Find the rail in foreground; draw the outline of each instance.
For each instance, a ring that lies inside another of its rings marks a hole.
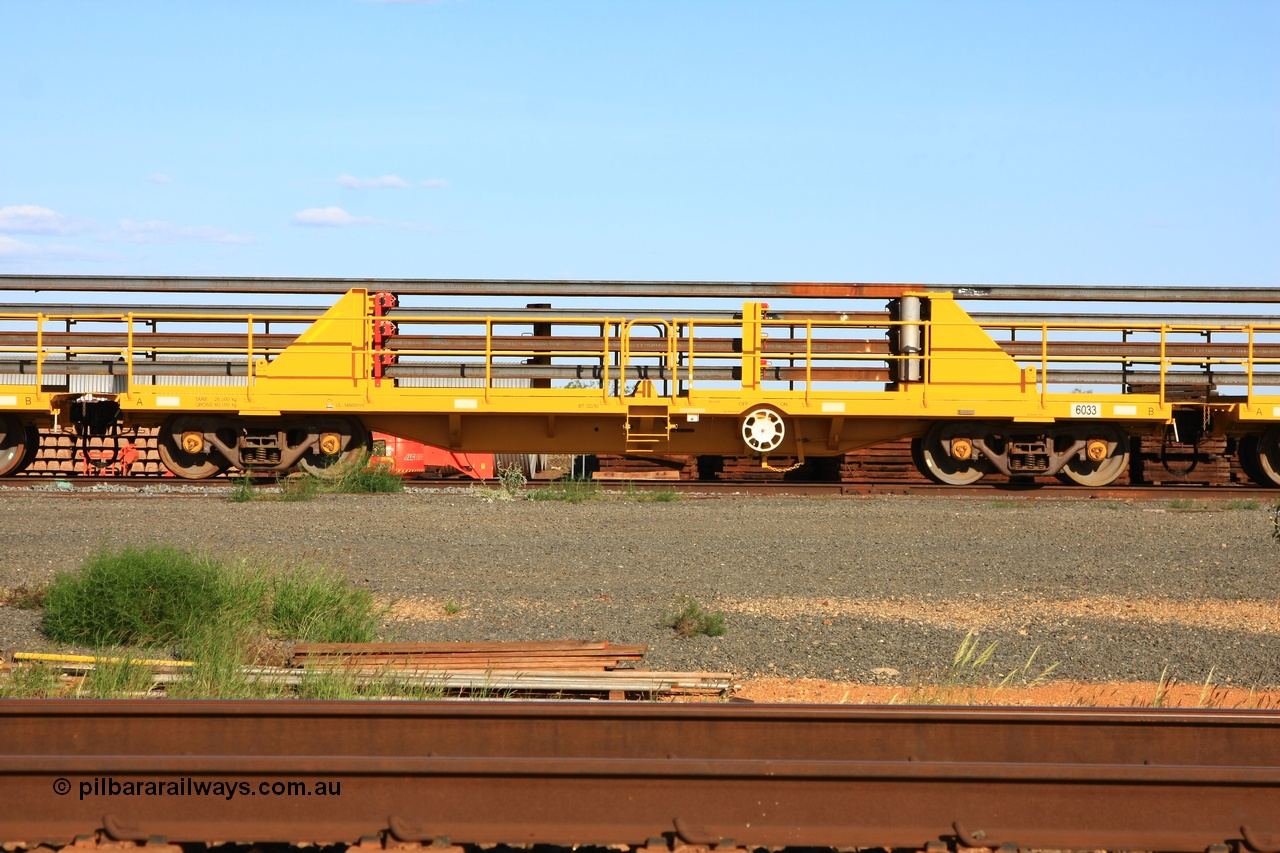
[[[345,843],[370,848],[475,843],[617,844],[654,849],[804,846],[876,846],[940,851],[962,847],[1268,852],[1280,849],[1280,713],[1253,711],[852,708],[831,706],[568,705],[557,703],[405,703],[14,700],[0,704],[0,843],[94,846],[226,841]]]

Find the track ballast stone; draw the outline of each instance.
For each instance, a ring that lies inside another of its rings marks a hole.
[[[652,669],[725,670],[740,674],[928,683],[942,678],[968,631],[998,646],[984,676],[1020,668],[1038,647],[1030,676],[1057,662],[1054,679],[1205,681],[1262,687],[1280,685],[1280,626],[1269,616],[1280,604],[1280,544],[1273,539],[1269,509],[1225,510],[1227,495],[1182,512],[1159,504],[924,497],[721,498],[649,503],[614,497],[577,504],[524,500],[486,500],[473,494],[334,495],[301,504],[153,495],[54,495],[15,491],[0,492],[0,588],[45,582],[100,548],[161,541],[190,546],[232,559],[250,557],[331,567],[398,605],[382,630],[383,639],[408,641],[597,639],[650,645],[644,665]],[[661,622],[687,596],[728,617],[725,636],[681,639]],[[0,650],[51,648],[32,612],[0,606]],[[446,617],[446,601],[461,609]]]

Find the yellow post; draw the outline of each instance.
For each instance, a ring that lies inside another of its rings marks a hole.
[[[756,390],[760,388],[762,341],[762,304],[757,302],[746,302],[743,307],[742,318],[742,344],[741,381],[743,389]]]

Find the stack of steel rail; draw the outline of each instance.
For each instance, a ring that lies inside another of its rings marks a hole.
[[[596,335],[582,331],[587,322],[663,323],[673,316],[714,325],[742,319],[737,308],[683,308],[676,313],[636,307],[600,309],[502,305],[417,307],[410,300],[424,296],[493,299],[525,297],[734,300],[739,299],[892,299],[911,292],[949,293],[966,302],[1014,302],[1023,311],[971,313],[1009,355],[1032,364],[1047,354],[1057,384],[1181,385],[1199,397],[1219,386],[1242,386],[1252,381],[1240,367],[1246,360],[1274,363],[1280,354],[1274,335],[1247,340],[1240,331],[1250,324],[1269,331],[1277,326],[1276,315],[1229,313],[1226,306],[1280,304],[1280,295],[1272,288],[1188,288],[945,284],[754,282],[224,278],[0,275],[0,291],[281,296],[325,296],[357,288],[394,294],[405,302],[384,311],[388,322],[409,324],[388,340],[388,351],[406,354],[444,352],[474,356],[493,351],[543,352],[532,360],[490,367],[489,376],[531,380],[599,380],[599,370],[566,361],[600,350]],[[253,304],[170,305],[18,302],[0,304],[0,317],[40,314],[66,326],[41,330],[38,346],[51,352],[82,350],[49,368],[51,374],[124,376],[118,353],[124,349],[169,354],[127,365],[131,377],[201,376],[213,381],[246,377],[252,368],[237,355],[247,348],[270,356],[297,342],[299,330],[325,313],[325,306]],[[858,337],[817,337],[798,349],[795,335],[840,322],[877,329],[893,327],[889,311],[796,309],[770,310],[765,318],[773,332],[763,346],[765,380],[794,383],[813,380],[889,382],[893,371],[880,357],[892,355],[889,341]],[[477,376],[474,359],[447,363],[437,358],[389,367],[388,377],[454,379]],[[1216,313],[1115,312],[1044,310],[1044,303],[1115,303],[1129,305],[1216,305]],[[21,375],[35,369],[29,358],[2,357],[37,346],[34,332],[0,330],[0,374]],[[486,318],[504,325],[533,323],[534,335],[516,330],[486,337],[460,328]],[[636,337],[629,342],[630,352],[660,360],[669,347],[660,337]],[[625,378],[666,380],[681,371],[674,365],[639,365]],[[713,357],[733,355],[735,343],[731,335],[699,342],[699,353]],[[571,331],[552,335],[551,324],[567,312],[579,321]],[[104,328],[107,317],[130,315],[137,321],[129,330]],[[704,379],[737,379],[731,367],[701,369]],[[420,321],[430,314],[450,319],[451,326],[423,326]],[[244,318],[255,315],[262,329],[244,333]],[[1164,359],[1177,369],[1166,374],[1149,368]],[[1166,341],[1156,333],[1161,325],[1181,335]],[[806,358],[834,359],[797,367]],[[211,361],[208,352],[230,354]]]
[[[1205,438],[1240,460],[1239,478],[1228,466],[1214,475],[1280,487],[1280,320],[1269,307],[1280,303],[1275,288],[1182,288],[876,283],[210,278],[4,275],[0,289],[25,295],[0,307],[0,475],[22,471],[42,449],[39,429],[74,429],[89,465],[113,466],[121,430],[158,428],[157,452],[167,472],[193,480],[231,469],[283,475],[297,468],[317,474],[360,455],[375,430],[460,452],[626,454],[760,459],[758,469],[739,466],[741,477],[753,479],[818,467],[816,460],[907,437],[916,470],[933,481],[964,487],[993,472],[1009,478],[1056,477],[1088,487],[1111,485],[1127,476],[1134,437],[1169,460],[1169,440],[1197,449]],[[102,292],[161,295],[138,304],[88,305]],[[322,298],[343,293],[334,305],[272,305],[281,296]],[[182,299],[196,293],[257,304],[185,305]],[[70,305],[35,301],[43,290],[78,295]],[[1009,302],[1008,312],[970,311],[982,302]],[[666,310],[643,307],[642,299],[681,300]],[[513,296],[558,300],[518,306]],[[631,299],[632,303],[601,308],[601,298]],[[839,465],[830,462],[824,480],[840,477]],[[475,304],[423,304],[473,297]],[[1172,305],[1205,308],[1180,314]]]

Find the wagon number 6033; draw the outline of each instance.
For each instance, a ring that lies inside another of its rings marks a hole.
[[[1076,418],[1096,418],[1101,417],[1101,406],[1097,403],[1073,403],[1071,406],[1071,417]]]

